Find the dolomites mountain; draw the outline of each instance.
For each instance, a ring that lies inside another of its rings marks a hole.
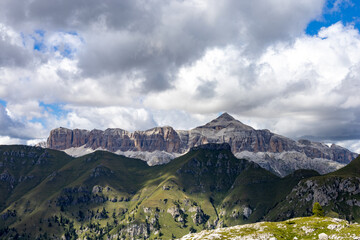
[[[207,230],[207,233],[214,233],[214,228],[266,221],[281,221],[294,217],[310,216],[313,203],[318,202],[322,205],[325,215],[360,222],[359,196],[360,190],[360,156],[338,171],[321,176],[314,170],[298,170],[286,177],[282,178],[262,168],[258,164],[242,159],[238,159],[232,154],[230,145],[226,143],[220,144],[209,143],[192,148],[185,154],[164,165],[151,167],[139,159],[131,159],[105,151],[97,151],[75,159],[61,151],[21,145],[5,145],[0,147],[0,239],[50,239],[159,239],[177,239],[191,232]],[[312,224],[306,224],[305,229],[293,219],[288,223],[279,224],[271,236],[264,238],[293,239],[296,235],[313,239],[324,231],[328,234],[338,234],[338,230],[345,231],[349,239],[356,239],[351,233],[359,233],[358,229],[345,228],[329,223],[319,233],[319,218]],[[257,229],[252,232],[246,231],[244,233],[264,233]],[[209,236],[200,235],[197,239],[209,239]],[[256,235],[251,239],[263,239]],[[234,234],[239,239],[240,232]]]
[[[261,166],[282,176],[290,173],[298,169],[313,169],[321,173],[331,172],[345,165],[358,155],[334,144],[329,147],[325,144],[303,140],[296,141],[273,133],[268,130],[257,130],[240,122],[225,112],[219,117],[208,123],[190,130],[174,130],[171,126],[158,127],[144,131],[129,132],[123,129],[89,130],[58,128],[51,131],[47,143],[48,148],[64,151],[73,156],[79,156],[87,154],[99,149],[106,150],[122,155],[138,158],[147,161],[149,165],[163,164],[180,155],[185,153],[192,147],[208,143],[228,143],[231,147],[232,152],[239,158],[245,158],[258,163]]]

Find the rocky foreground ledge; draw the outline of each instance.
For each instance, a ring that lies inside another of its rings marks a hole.
[[[316,217],[306,217],[302,218],[296,218],[281,222],[262,222],[231,227],[212,230],[206,230],[199,233],[188,234],[182,237],[181,240],[220,239],[254,240],[261,240],[298,239],[317,239],[321,240],[334,239],[343,239],[360,240],[360,225],[357,223],[352,224],[345,220],[335,218],[323,217],[322,218]]]

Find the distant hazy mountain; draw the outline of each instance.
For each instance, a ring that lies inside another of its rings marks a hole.
[[[151,239],[160,238],[165,239],[178,238],[191,232],[268,220],[283,220],[294,217],[311,215],[311,207],[315,201],[319,201],[323,206],[326,215],[344,218],[354,221],[360,221],[359,192],[360,158],[353,160],[347,167],[323,176],[312,170],[298,170],[288,176],[281,178],[250,161],[234,158],[229,144],[207,144],[192,148],[189,152],[167,164],[156,166],[148,166],[144,161],[132,159],[105,151],[98,151],[75,159],[60,151],[26,146],[0,146],[0,239],[36,239],[58,239],[62,237],[66,239],[95,239]]]
[[[225,112],[219,117],[208,123],[190,130],[174,130],[171,126],[158,127],[144,131],[129,132],[122,129],[92,130],[92,131],[76,129],[72,130],[64,128],[58,128],[51,131],[46,146],[51,149],[62,150],[73,156],[81,156],[97,150],[105,150],[129,157],[138,158],[147,161],[149,165],[163,164],[185,153],[192,147],[208,143],[228,143],[236,157],[243,158],[256,162],[261,166],[279,175],[284,176],[298,169],[313,169],[322,174],[336,170],[348,163],[358,155],[334,144],[330,147],[321,143],[304,140],[295,141],[266,130],[256,130],[240,122]]]

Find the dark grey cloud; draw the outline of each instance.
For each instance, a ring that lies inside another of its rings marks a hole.
[[[25,129],[25,125],[19,122],[13,121],[9,116],[6,111],[4,107],[0,104],[0,136],[9,136],[13,138],[24,138],[25,136],[21,134],[21,129]]]
[[[280,40],[288,39],[292,37],[297,36],[303,31],[305,26],[309,23],[309,20],[314,18],[320,14],[322,6],[326,1],[294,1],[278,2],[274,4],[277,1],[266,1],[257,0],[253,1],[227,1],[226,12],[230,14],[230,16],[234,17],[235,22],[245,23],[247,24],[240,24],[241,30],[239,34],[242,36],[239,38],[249,44],[247,51],[249,54],[258,53],[270,44]]]
[[[254,54],[275,41],[288,38],[302,31],[310,20],[320,14],[324,0],[308,2],[295,1],[281,5],[275,0],[267,1],[263,0],[247,1],[228,0],[222,1],[166,1],[154,0],[150,1],[138,0],[105,0],[100,2],[96,0],[59,0],[49,1],[45,0],[21,1],[4,0],[0,6],[4,22],[19,29],[24,28],[32,30],[41,28],[50,31],[76,31],[84,37],[86,43],[82,52],[79,57],[79,65],[85,77],[98,77],[103,75],[138,73],[144,80],[141,88],[142,92],[163,91],[172,87],[172,83],[179,69],[196,61],[209,49],[229,45],[237,45],[245,48],[247,54]]]
[[[73,30],[82,30],[87,28],[93,23],[98,22],[101,16],[106,22],[108,26],[116,27],[127,27],[132,23],[136,15],[141,16],[141,9],[137,7],[137,2],[126,0],[122,1],[110,0],[105,0],[100,2],[95,0],[80,0],[76,1],[66,0],[55,0],[51,1],[41,0],[30,1],[26,0],[13,1],[9,0],[5,0],[0,3],[3,20],[5,23],[18,28],[22,28],[26,27],[33,28],[35,25],[37,28],[48,29],[55,29],[60,31]]]
[[[79,56],[79,66],[83,71],[86,76],[96,76],[115,73],[119,74],[123,73],[136,72],[140,73],[145,80],[142,87],[142,91],[160,91],[171,87],[171,83],[179,68],[196,60],[201,57],[206,49],[217,44],[217,35],[225,35],[215,31],[211,31],[209,26],[202,22],[205,20],[179,19],[184,22],[176,22],[175,20],[169,19],[166,23],[162,22],[151,31],[142,32],[125,29],[114,32],[105,31],[97,36],[89,36],[85,51]],[[181,16],[181,18],[187,18],[187,16]]]
[[[360,139],[360,111],[353,109],[343,109],[335,107],[325,107],[312,110],[314,111],[313,116],[315,113],[320,117],[314,121],[314,126],[308,126],[308,129],[298,130],[296,138],[306,138],[311,140],[322,141],[330,141],[334,142],[339,141]]]
[[[32,57],[28,51],[22,47],[12,44],[5,38],[3,40],[0,35],[0,67],[24,67],[30,63],[32,59]]]
[[[211,99],[211,98],[215,97],[216,93],[216,91],[215,90],[218,84],[218,82],[216,81],[203,81],[202,84],[197,87],[196,91],[199,98]]]

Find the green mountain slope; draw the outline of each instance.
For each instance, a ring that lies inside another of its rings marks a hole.
[[[11,203],[17,200],[46,179],[50,174],[59,169],[72,160],[73,158],[62,152],[48,149],[44,150],[45,149],[26,146],[0,146],[0,187],[1,191],[0,198],[0,212]]]
[[[280,206],[285,206],[285,199],[292,195],[292,190],[303,179],[315,179],[319,177],[315,171],[299,170],[283,179],[261,168],[255,163],[235,158],[231,152],[229,145],[208,144],[192,149],[186,154],[165,165],[150,167],[143,161],[124,157],[107,152],[100,151],[78,158],[72,158],[61,152],[52,150],[21,146],[1,146],[0,151],[0,192],[2,206],[0,216],[0,237],[5,238],[20,236],[24,238],[58,238],[63,236],[67,239],[79,237],[123,239],[156,238],[170,239],[177,238],[189,233],[219,227],[257,222],[267,217],[271,218]],[[19,180],[26,178],[28,182]]]
[[[325,177],[335,176],[340,177],[359,177],[360,175],[360,156],[358,156],[358,157],[349,163],[349,164],[342,168],[334,172],[333,172],[323,176]]]
[[[331,173],[325,175],[308,178],[301,181],[294,187],[289,195],[267,214],[266,219],[271,220],[282,220],[297,216],[308,216],[311,212],[312,206],[314,202],[319,202],[324,208],[326,215],[334,217],[339,217],[353,221],[360,221],[360,155],[349,164],[343,168]]]

